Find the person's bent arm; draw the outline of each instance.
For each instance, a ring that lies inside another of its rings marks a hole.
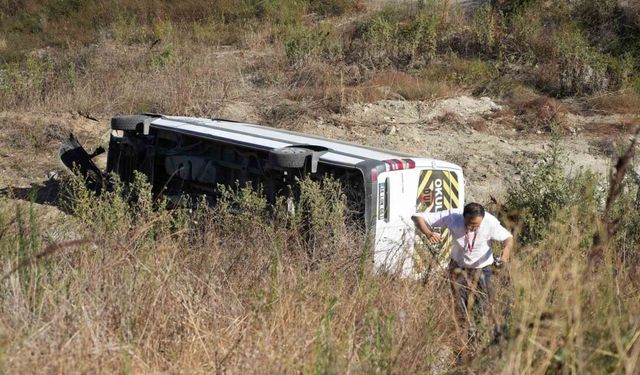
[[[423,233],[432,244],[440,243],[443,240],[440,234],[434,232],[431,227],[426,221],[423,217],[415,216],[414,215],[413,219],[421,233]]]
[[[503,248],[501,256],[501,260],[504,262],[510,262],[511,252],[514,245],[514,238],[511,236],[502,242]]]

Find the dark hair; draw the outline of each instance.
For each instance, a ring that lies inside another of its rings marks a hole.
[[[479,217],[477,216],[484,217],[485,215],[485,210],[483,206],[477,203],[469,203],[464,207],[463,216],[464,217]]]

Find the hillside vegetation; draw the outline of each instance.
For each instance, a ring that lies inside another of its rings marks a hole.
[[[490,96],[508,105],[525,137],[529,128],[553,134],[543,156],[525,163],[501,200],[490,205],[517,237],[514,261],[495,275],[497,331],[487,319],[475,346],[470,347],[455,323],[448,283],[443,273],[429,273],[419,281],[372,273],[369,240],[361,227],[352,224],[342,186],[335,181],[300,181],[301,197],[293,213],[284,200],[270,207],[259,192],[242,186],[225,189],[216,207],[199,204],[169,208],[169,202],[153,195],[144,177],[96,197],[80,180],[66,176],[59,183],[60,193],[40,206],[37,192],[23,194],[4,188],[0,197],[0,373],[412,373],[591,374],[604,373],[639,374],[640,365],[640,178],[633,168],[636,146],[627,135],[610,149],[618,164],[608,182],[587,170],[565,168],[573,162],[560,145],[563,123],[558,113],[570,104],[590,113],[640,114],[640,6],[613,0],[499,0],[469,12],[446,1],[427,0],[385,5],[378,1],[326,0],[161,1],[0,0],[0,112],[5,113],[71,113],[104,118],[115,114],[147,111],[216,117],[221,113],[283,127],[295,127],[302,119],[343,113],[353,104],[388,100],[428,100],[461,94]],[[38,163],[51,155],[43,155],[66,128],[51,126],[37,132],[20,122],[0,156],[7,159],[24,152]],[[98,144],[99,128],[92,131],[92,143]]]
[[[78,179],[67,180],[58,204],[71,214],[50,222],[42,219],[39,206],[0,202],[0,260],[4,274],[1,280],[0,365],[8,373],[49,372],[125,372],[340,373],[449,373],[470,368],[481,373],[637,373],[640,363],[640,278],[638,186],[622,174],[631,154],[624,156],[610,193],[603,192],[592,174],[563,175],[561,165],[567,162],[558,147],[552,147],[547,162],[525,169],[527,180],[512,186],[506,207],[496,207],[520,239],[514,263],[497,274],[498,295],[496,305],[499,335],[493,335],[489,321],[471,358],[462,333],[456,330],[447,281],[440,272],[426,275],[422,282],[400,279],[397,275],[373,276],[364,234],[350,227],[344,198],[337,183],[302,181],[302,200],[292,217],[284,200],[270,208],[259,194],[246,188],[228,190],[215,208],[164,210],[166,203],[155,201],[144,179],[96,198]]]
[[[305,0],[188,1],[176,3],[161,1],[4,1],[0,3],[0,99],[6,108],[27,109],[43,107],[104,113],[153,111],[171,113],[208,114],[218,111],[224,102],[238,97],[260,107],[269,91],[318,110],[341,111],[350,102],[368,102],[383,98],[428,99],[465,91],[517,100],[535,93],[561,98],[569,96],[592,97],[591,106],[603,110],[636,113],[639,102],[640,12],[637,5],[620,6],[616,0],[544,1],[525,0],[497,2],[493,7],[486,5],[470,14],[446,1],[430,0],[389,4],[381,8],[356,0],[309,1]],[[228,56],[220,58],[220,50],[230,51]]]

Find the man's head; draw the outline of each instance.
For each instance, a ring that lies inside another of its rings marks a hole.
[[[483,206],[477,203],[468,203],[464,208],[463,215],[466,228],[470,231],[475,231],[480,225],[485,215],[485,210]]]

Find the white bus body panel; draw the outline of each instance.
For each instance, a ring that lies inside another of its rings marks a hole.
[[[433,214],[438,215],[446,213],[461,213],[464,205],[464,180],[461,168],[451,163],[441,162],[433,163],[428,159],[417,159],[415,169],[389,171],[378,175],[378,188],[386,189],[386,211],[384,215],[380,215],[379,206],[376,221],[374,260],[375,268],[381,272],[400,273],[406,277],[416,277],[420,276],[415,263],[417,230],[412,218],[418,209],[416,201],[418,197],[421,179],[429,171],[455,173],[457,182],[457,189],[447,185],[436,179],[433,188],[438,205],[434,204]],[[455,206],[452,198],[442,200],[441,194],[446,194],[446,190],[457,190]]]

